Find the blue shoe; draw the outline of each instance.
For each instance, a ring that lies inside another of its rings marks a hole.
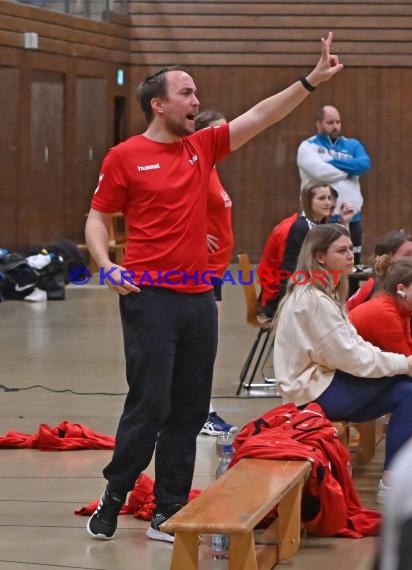
[[[216,412],[210,412],[208,417],[200,433],[214,436],[218,436],[220,433],[228,431],[232,432],[237,431],[237,427],[224,421],[221,417],[218,416]]]

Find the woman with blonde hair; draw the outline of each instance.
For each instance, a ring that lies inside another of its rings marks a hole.
[[[352,272],[354,256],[352,243],[348,231],[340,224],[323,224],[312,229],[306,237],[300,252],[294,277],[289,281],[286,295],[279,307],[274,352],[275,374],[284,404],[289,402],[302,407],[313,401],[320,405],[329,419],[366,422],[391,412],[387,436],[383,478],[380,482],[377,500],[382,502],[389,483],[388,467],[395,453],[412,435],[412,384],[409,378],[412,374],[412,356],[382,351],[361,338],[349,321],[344,307],[348,288],[348,274]]]
[[[397,352],[408,356],[412,355],[411,319],[412,309],[412,257],[401,257],[394,260],[390,255],[381,255],[375,263],[375,273],[379,278],[382,284],[382,291],[371,299],[357,306],[349,312],[349,318],[360,336],[385,351]]]

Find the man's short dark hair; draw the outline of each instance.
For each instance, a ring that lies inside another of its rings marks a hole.
[[[167,91],[166,73],[170,71],[177,70],[188,72],[186,68],[180,65],[175,65],[171,66],[164,66],[154,71],[150,74],[138,85],[137,92],[138,99],[140,103],[141,108],[148,123],[152,122],[153,116],[153,111],[151,105],[151,100],[155,97],[166,97]]]

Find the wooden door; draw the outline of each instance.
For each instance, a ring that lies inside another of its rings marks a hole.
[[[5,247],[14,250],[17,241],[16,230],[16,222],[18,183],[18,121],[20,90],[20,72],[17,68],[7,67],[0,67],[0,169],[1,173],[0,194],[0,247]]]
[[[64,184],[64,75],[52,72],[34,71],[32,77],[30,96],[30,131],[29,140],[30,148],[28,154],[30,164],[27,170],[28,176],[20,188],[19,199],[19,214],[18,231],[21,243],[28,247],[35,245],[51,243],[63,237],[62,233],[65,205],[63,200]]]
[[[106,134],[107,122],[106,112],[107,106],[106,79],[98,77],[79,76],[76,83],[76,109],[75,126],[76,130],[75,151],[75,161],[74,165],[75,173],[73,193],[73,224],[76,241],[84,242],[84,214],[89,210],[91,199],[98,182],[98,175],[103,157],[107,150]]]

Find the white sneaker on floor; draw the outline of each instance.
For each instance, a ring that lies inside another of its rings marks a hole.
[[[382,480],[382,478],[379,482],[378,487],[376,498],[376,503],[382,505],[386,504],[387,495],[390,487],[384,484]]]
[[[151,539],[154,540],[172,543],[174,543],[174,536],[170,534],[162,532],[153,528],[151,526],[147,529],[146,534],[146,536]]]
[[[30,302],[42,302],[47,301],[47,292],[38,288],[35,288],[32,293],[23,298],[25,299],[23,300]]]

